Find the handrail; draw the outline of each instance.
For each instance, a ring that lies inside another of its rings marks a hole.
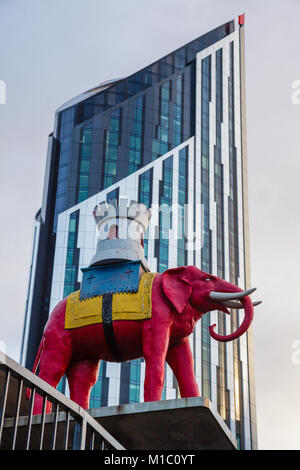
[[[41,379],[0,351],[0,373],[2,372],[0,379],[0,449],[5,448],[22,448],[29,449],[33,447],[41,449],[47,444],[46,433],[46,427],[52,424],[51,443],[48,438],[50,448],[54,450],[58,447],[78,449],[95,448],[106,449],[125,450],[123,446],[112,436],[85,410]],[[34,398],[37,393],[43,397],[43,409],[41,415],[33,415]],[[26,416],[20,416],[21,411],[26,407],[25,392],[26,387],[31,390],[31,398],[27,405],[28,411]],[[51,402],[55,412],[46,415],[46,402]],[[63,433],[63,445],[61,440]],[[38,438],[39,442],[34,442]]]

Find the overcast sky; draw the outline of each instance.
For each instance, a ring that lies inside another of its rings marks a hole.
[[[0,104],[0,202],[1,206],[0,283],[0,341],[5,342],[7,353],[18,361],[21,339],[30,260],[34,216],[41,203],[48,134],[53,130],[54,112],[63,102],[105,80],[128,75],[193,39],[242,13],[246,12],[246,73],[249,186],[252,285],[259,287],[256,297],[263,300],[263,305],[257,308],[254,321],[256,382],[259,448],[264,449],[300,449],[300,364],[292,360],[293,347],[300,343],[299,283],[300,279],[299,255],[300,233],[299,204],[300,170],[300,104],[292,104],[292,83],[300,78],[300,44],[299,40],[300,4],[299,0],[116,0],[109,2],[102,0],[0,0],[0,79],[6,83],[6,105]]]

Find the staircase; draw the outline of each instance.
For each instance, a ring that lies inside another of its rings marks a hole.
[[[125,450],[123,446],[94,419],[90,414],[75,403],[0,351],[0,450]],[[43,411],[41,415],[32,415],[35,394],[43,396]],[[46,414],[46,405],[49,401],[52,405],[52,414]],[[26,392],[28,388],[32,391],[30,400],[26,400]]]

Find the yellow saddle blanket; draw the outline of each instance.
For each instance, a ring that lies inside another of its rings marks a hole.
[[[153,281],[156,273],[144,273],[141,278],[137,293],[121,293],[113,294],[112,307],[112,320],[142,320],[151,318],[151,294]],[[98,323],[102,323],[102,296],[97,296],[89,299],[79,300],[80,290],[68,295],[66,307],[65,324],[65,329],[71,329]]]

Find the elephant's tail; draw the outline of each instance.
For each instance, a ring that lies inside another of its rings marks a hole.
[[[32,373],[35,374],[39,364],[40,360],[41,353],[43,348],[44,338],[42,338],[42,340],[40,343],[37,353],[35,361],[33,366]],[[26,399],[29,400],[31,396],[31,390],[28,388],[27,387],[26,394]]]

